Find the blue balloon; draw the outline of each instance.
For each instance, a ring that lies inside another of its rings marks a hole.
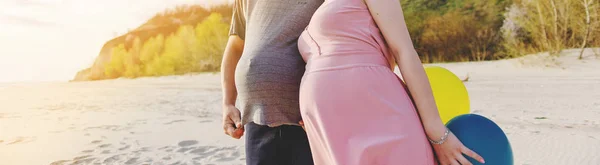
[[[481,156],[482,156],[485,161],[485,165],[513,165],[513,155],[510,143],[507,137],[500,127],[487,118],[476,114],[463,114],[465,115],[460,115],[450,120],[446,125],[451,132],[468,148],[472,150]],[[484,165],[473,159],[465,155],[469,161],[475,165]]]

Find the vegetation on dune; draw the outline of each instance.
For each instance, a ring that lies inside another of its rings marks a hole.
[[[598,1],[590,0],[514,0],[514,2],[510,7],[506,13],[507,17],[505,24],[505,40],[503,43],[507,52],[514,54],[520,54],[540,52],[548,52],[557,55],[562,49],[579,48],[594,47],[600,46],[600,35],[599,31],[600,21],[600,5]]]
[[[143,76],[159,76],[181,74],[193,72],[214,71],[218,71],[223,50],[227,40],[228,24],[223,22],[223,18],[221,14],[213,13],[196,26],[188,25],[183,25],[174,33],[165,37],[161,34],[151,38],[143,42],[138,38],[135,39],[132,46],[127,50],[123,43],[112,49],[110,61],[105,66],[105,75],[109,78],[125,77],[132,78]]]
[[[600,22],[599,11],[599,2],[590,0],[489,0],[485,1],[475,0],[401,0],[404,10],[405,17],[412,39],[419,54],[424,62],[473,61],[503,59],[531,53],[544,52],[550,52],[556,55],[561,49],[595,47],[600,46],[598,28]]]
[[[182,74],[193,72],[211,72],[218,71],[220,67],[220,61],[226,42],[232,11],[232,4],[227,4],[206,8],[196,5],[190,6],[180,6],[158,14],[139,27],[123,35],[109,41],[104,45],[99,55],[91,67],[78,72],[74,80],[79,81],[109,79],[124,77],[131,78],[147,76],[158,76]]]
[[[502,39],[498,32],[502,26],[503,18],[502,12],[510,2],[503,0],[489,0],[485,1],[475,0],[401,0],[403,5],[405,18],[413,41],[418,52],[424,62],[466,61],[473,60],[489,60],[501,58],[499,42]]]
[[[400,0],[403,6],[404,14],[415,47],[424,63],[439,62],[492,60],[515,57],[525,54],[541,52],[549,52],[556,54],[564,49],[594,47],[600,46],[600,17],[598,17],[600,6],[599,2],[590,0],[414,0]],[[227,40],[232,8],[232,4],[225,4],[208,9],[200,6],[181,6],[158,14],[135,30],[107,42],[93,66],[78,73],[75,80],[93,80],[126,77],[157,76],[183,74],[193,72],[208,72],[219,71],[222,54]]]

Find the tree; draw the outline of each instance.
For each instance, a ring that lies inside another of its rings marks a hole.
[[[525,17],[527,12],[519,3],[515,3],[510,6],[504,14],[505,20],[504,18],[503,24],[500,31],[502,38],[502,54],[506,57],[513,57],[525,54],[529,52],[526,42],[529,40],[529,36],[524,29],[523,24],[520,18]]]
[[[128,52],[128,56],[123,58],[125,58],[124,63],[125,70],[122,76],[132,78],[138,77],[143,75],[142,71],[142,67],[140,59],[140,57],[142,46],[141,40],[137,36],[134,40],[134,41],[132,46]]]
[[[105,76],[109,77],[110,78],[116,78],[122,76],[125,70],[124,62],[125,58],[129,55],[125,48],[124,44],[121,44],[114,48],[113,47],[111,54],[109,63],[105,66]]]
[[[229,25],[223,19],[222,15],[217,13],[213,13],[203,21],[195,27],[196,35],[198,41],[201,46],[199,51],[200,51],[199,57],[200,61],[197,61],[200,69],[204,71],[217,71],[220,67],[222,57],[228,37],[228,33]]]
[[[598,12],[596,9],[596,5],[594,2],[594,0],[580,0],[583,2],[581,2],[585,12],[585,21],[584,25],[585,31],[583,34],[583,40],[581,44],[581,50],[578,58],[581,60],[582,58],[583,60],[583,54],[586,46],[587,46],[592,27],[592,24],[591,12]],[[596,24],[598,23],[594,23],[594,25]]]
[[[142,67],[141,65],[143,75],[149,75],[151,76],[155,74],[155,73],[152,69],[150,64],[157,59],[160,54],[162,53],[164,45],[164,38],[162,34],[157,35],[159,36],[153,37],[151,38],[144,43],[140,52],[140,60]]]
[[[423,62],[457,61],[476,60],[490,60],[500,57],[495,55],[501,48],[501,38],[499,33],[504,17],[502,14],[510,1],[502,0],[489,0],[485,1],[475,0],[401,0],[403,8],[405,19],[415,47]]]
[[[510,45],[516,43],[521,46],[517,49],[532,49],[526,51],[530,53],[535,52],[548,52],[551,54],[558,54],[562,49],[569,48],[577,48],[581,49],[579,57],[583,58],[583,50],[590,45],[599,45],[595,31],[598,27],[600,21],[597,16],[598,12],[598,5],[596,1],[592,0],[524,0],[514,4],[521,8],[524,14],[520,17],[512,18],[510,22],[520,27],[523,31],[517,39],[513,39],[505,44]]]

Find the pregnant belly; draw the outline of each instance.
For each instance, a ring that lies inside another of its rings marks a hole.
[[[308,108],[314,105],[331,105],[339,108],[332,108],[341,111],[352,109],[357,107],[340,108],[349,104],[372,103],[376,102],[383,105],[395,105],[399,107],[410,107],[412,104],[401,80],[392,72],[387,67],[381,66],[358,66],[355,67],[307,73],[303,79],[300,91],[300,103],[304,113],[340,113],[338,112],[310,112],[315,109]],[[396,112],[388,111],[382,113],[398,113]],[[369,110],[373,108],[365,108],[365,110]]]

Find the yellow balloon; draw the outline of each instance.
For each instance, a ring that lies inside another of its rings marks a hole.
[[[445,124],[451,119],[457,116],[470,113],[470,103],[468,93],[466,88],[460,79],[454,74],[450,71],[444,68],[437,66],[426,66],[425,71],[430,83],[438,110],[443,123]]]

